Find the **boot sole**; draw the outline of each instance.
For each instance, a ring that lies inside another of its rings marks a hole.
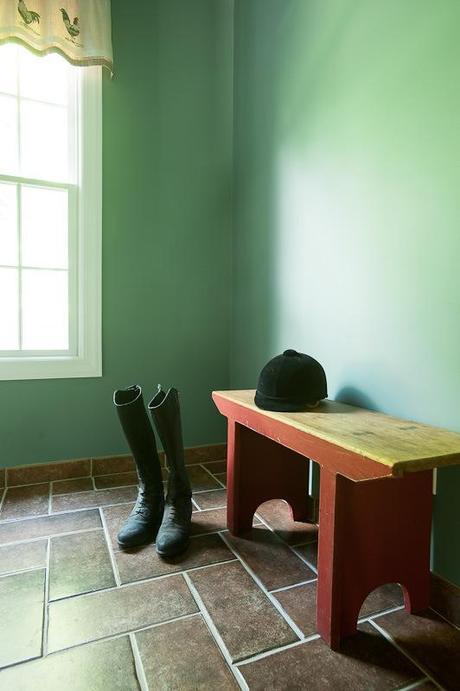
[[[117,539],[117,543],[120,547],[127,548],[137,547],[150,544],[153,544],[155,539],[156,535],[141,541],[131,542],[123,542]]]
[[[191,542],[187,542],[180,550],[170,551],[172,552],[165,551],[161,551],[157,549],[156,550],[156,551],[159,556],[166,557],[175,557],[180,555],[184,553],[188,548]]]

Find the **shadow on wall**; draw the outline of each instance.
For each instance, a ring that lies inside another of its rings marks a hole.
[[[232,388],[254,387],[261,367],[273,356],[291,346],[314,355],[317,339],[310,331],[306,309],[302,308],[302,301],[315,302],[315,286],[310,294],[305,293],[305,276],[308,272],[308,261],[320,261],[320,256],[304,262],[304,220],[296,216],[296,205],[292,190],[280,195],[280,173],[285,145],[301,139],[316,125],[316,115],[307,104],[321,86],[321,77],[330,61],[330,49],[356,10],[356,1],[344,2],[329,8],[319,36],[317,14],[324,11],[314,3],[306,3],[302,0],[254,0],[250,3],[236,0],[235,9],[234,118],[234,280],[231,379]]]
[[[343,403],[363,408],[374,411],[378,411],[379,409],[377,404],[369,396],[353,386],[344,386],[337,391],[335,398],[334,399]]]

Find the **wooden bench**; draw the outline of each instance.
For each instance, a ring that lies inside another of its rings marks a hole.
[[[333,649],[339,648],[341,639],[355,632],[360,609],[369,592],[386,583],[398,582],[403,588],[406,611],[414,613],[428,608],[430,587],[430,543],[432,504],[432,468],[460,463],[460,434],[397,418],[325,399],[315,410],[299,413],[280,413],[261,410],[254,403],[254,390],[213,392],[213,399],[220,412],[228,418],[227,523],[230,532],[237,535],[250,530],[254,514],[260,504],[276,497],[289,502],[294,520],[306,521],[309,465],[311,458],[320,465],[320,494],[317,609],[317,631]]]

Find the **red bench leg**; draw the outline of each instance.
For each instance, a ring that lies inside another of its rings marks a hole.
[[[320,498],[317,618],[318,632],[333,649],[338,649],[342,638],[355,632],[360,609],[368,594],[383,584],[397,582],[403,587],[406,610],[412,612],[423,610],[429,606],[431,517],[432,509],[432,471],[425,471],[398,478],[385,478],[355,482],[321,468]]]
[[[307,521],[307,503],[309,459],[304,457],[249,429],[229,419],[228,424],[227,469],[227,526],[232,534],[238,535],[251,529],[254,513],[261,504],[271,499],[285,499],[290,505],[294,520]]]

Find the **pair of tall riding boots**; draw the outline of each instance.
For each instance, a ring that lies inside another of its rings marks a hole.
[[[154,432],[147,416],[140,387],[136,385],[115,391],[113,399],[120,422],[136,464],[139,481],[139,489],[136,505],[118,533],[118,543],[124,547],[132,547],[152,542],[156,539],[156,549],[159,554],[166,557],[179,554],[185,550],[189,543],[190,525],[192,509],[190,484],[185,467],[179,401],[177,389],[171,388],[166,393],[158,386],[158,391],[148,405],[148,409],[161,441],[165,452],[168,470],[166,502],[164,496],[162,472],[157,451]]]

